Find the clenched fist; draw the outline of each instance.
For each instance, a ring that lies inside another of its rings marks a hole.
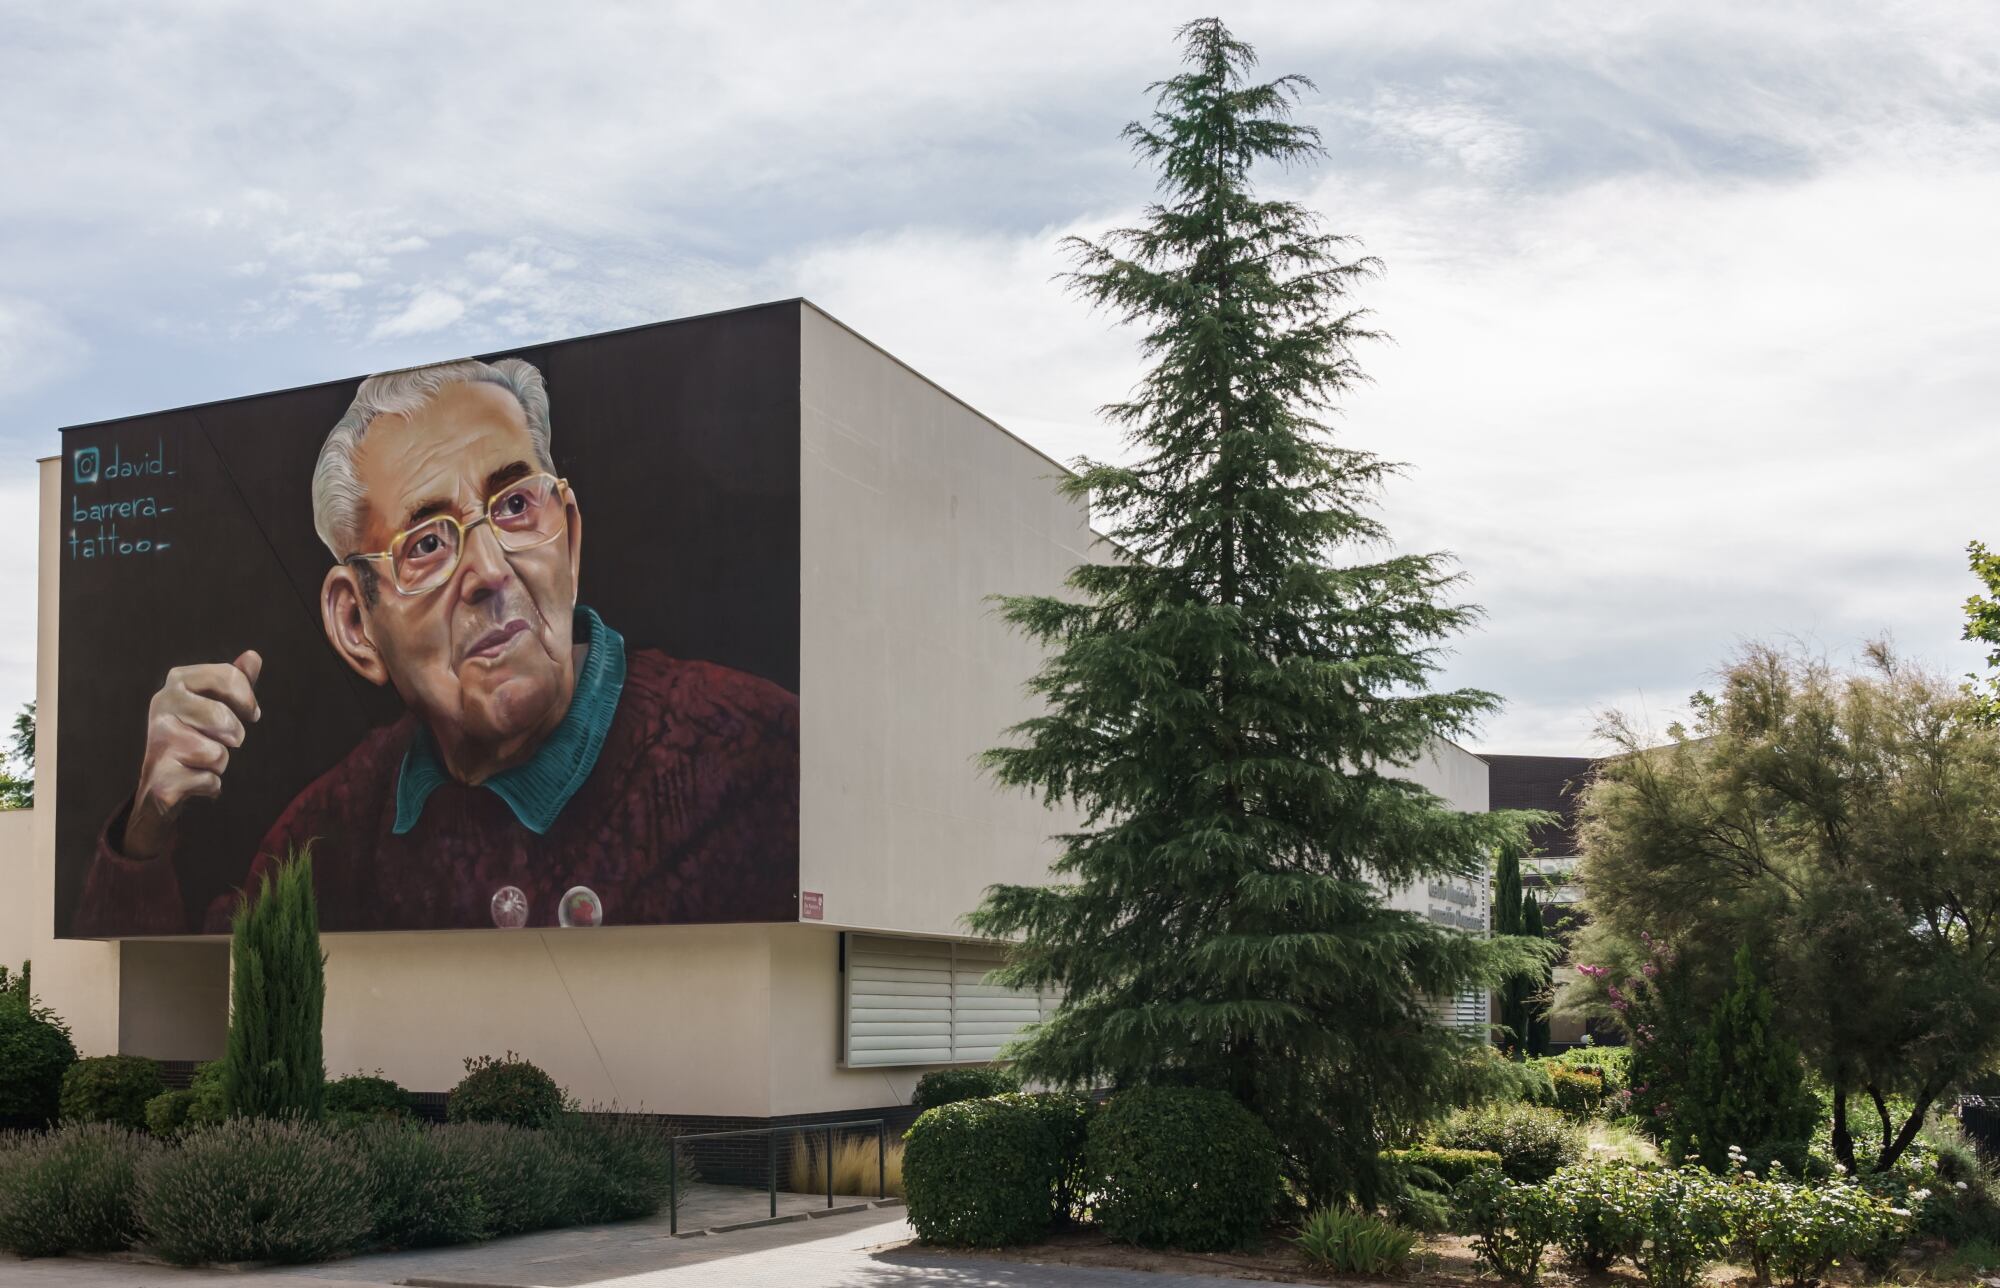
[[[255,723],[262,714],[254,692],[263,661],[256,651],[245,651],[232,662],[175,667],[150,702],[145,749],[138,788],[123,839],[122,852],[131,859],[149,859],[163,853],[172,839],[175,820],[187,800],[219,796],[232,749],[242,746],[248,724]]]

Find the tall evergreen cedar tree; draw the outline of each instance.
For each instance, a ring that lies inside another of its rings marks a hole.
[[[1348,288],[1376,268],[1297,203],[1258,198],[1249,179],[1257,162],[1300,163],[1321,153],[1316,132],[1289,119],[1304,78],[1249,83],[1255,54],[1212,18],[1183,27],[1184,71],[1154,86],[1156,112],[1124,133],[1158,170],[1160,197],[1141,226],[1067,244],[1078,266],[1068,281],[1085,300],[1143,328],[1149,370],[1129,400],[1106,408],[1136,458],[1125,466],[1082,461],[1063,487],[1107,517],[1123,557],[1073,569],[1067,595],[1004,598],[1003,615],[1049,653],[1029,689],[1046,704],[985,759],[998,779],[1078,812],[1047,887],[995,886],[968,920],[979,933],[1022,940],[1004,979],[1063,990],[1065,1003],[1013,1053],[1022,1073],[1063,1085],[1186,1083],[1230,1091],[1272,1127],[1294,1184],[1308,1199],[1373,1198],[1381,1189],[1377,1153],[1441,1112],[1480,1039],[1440,1024],[1434,1006],[1466,990],[1485,990],[1536,960],[1533,946],[1460,934],[1385,904],[1385,889],[1448,877],[1486,879],[1487,857],[1504,844],[1524,848],[1529,813],[1459,813],[1402,774],[1441,738],[1463,733],[1498,701],[1483,691],[1428,692],[1442,643],[1478,611],[1446,601],[1457,579],[1443,555],[1403,554],[1343,565],[1357,550],[1380,554],[1387,534],[1368,510],[1391,464],[1334,442],[1325,420],[1339,395],[1361,378],[1350,349],[1367,336]]]
[[[310,849],[295,853],[262,880],[254,898],[245,898],[233,919],[231,1015],[222,1070],[223,1100],[232,1116],[321,1118],[325,1084],[322,1038],[324,983]]]

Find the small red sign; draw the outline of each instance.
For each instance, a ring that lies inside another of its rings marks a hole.
[[[801,919],[806,920],[824,920],[824,897],[822,892],[804,891],[801,894]]]

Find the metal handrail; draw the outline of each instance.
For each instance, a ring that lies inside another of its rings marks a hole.
[[[770,1217],[777,1217],[776,1160],[777,1134],[783,1132],[804,1134],[810,1130],[824,1133],[828,1210],[834,1206],[833,1131],[871,1126],[876,1129],[878,1149],[878,1200],[886,1198],[886,1120],[876,1118],[828,1123],[747,1129],[677,1135],[670,1138],[669,1206],[670,1236],[678,1234],[678,1203],[679,1147],[686,1142],[762,1135],[767,1137],[767,1184]]]

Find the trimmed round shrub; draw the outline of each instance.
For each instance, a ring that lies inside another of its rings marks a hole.
[[[353,1127],[347,1136],[365,1166],[370,1190],[369,1206],[372,1242],[387,1248],[413,1248],[464,1243],[484,1238],[491,1223],[490,1212],[473,1170],[463,1157],[446,1152],[432,1128],[388,1118],[378,1118]]]
[[[1085,1161],[1089,1125],[1097,1105],[1085,1095],[1063,1092],[1017,1093],[1006,1098],[1041,1119],[1055,1137],[1061,1160],[1051,1196],[1053,1219],[1058,1222],[1081,1221],[1091,1187]]]
[[[162,1092],[145,1103],[145,1127],[155,1136],[165,1138],[177,1135],[189,1126],[189,1116],[197,1098],[192,1090],[181,1089]]]
[[[466,1075],[448,1096],[447,1119],[454,1123],[495,1123],[533,1129],[552,1126],[565,1109],[562,1090],[547,1073],[511,1051],[501,1057],[485,1056],[465,1059]]]
[[[67,1027],[49,1009],[33,1006],[13,992],[0,993],[0,1130],[43,1128],[55,1121],[59,1112],[63,1077],[78,1057]]]
[[[488,1232],[494,1235],[509,1235],[560,1226],[572,1220],[575,1209],[572,1196],[576,1189],[577,1158],[573,1151],[558,1148],[550,1134],[499,1123],[455,1123],[435,1130],[435,1139],[446,1155],[472,1177],[487,1206]]]
[[[134,1130],[145,1130],[147,1102],[166,1091],[157,1062],[139,1056],[115,1055],[79,1059],[63,1075],[60,1098],[61,1119],[66,1123],[112,1123]]]
[[[1582,1120],[1595,1116],[1602,1108],[1605,1096],[1605,1085],[1601,1074],[1594,1070],[1566,1067],[1562,1065],[1550,1065],[1547,1070],[1552,1084],[1554,1106],[1572,1119]]]
[[[328,1081],[325,1091],[325,1111],[339,1123],[384,1118],[406,1118],[414,1113],[414,1098],[397,1083],[385,1077],[357,1074]]]
[[[1095,1218],[1112,1239],[1148,1246],[1210,1251],[1240,1247],[1264,1230],[1280,1192],[1280,1164],[1275,1140],[1263,1123],[1233,1098],[1221,1092],[1169,1087],[1143,1087],[1117,1093],[1089,1122],[1086,1165],[1102,1189],[1094,1205]]]
[[[22,1140],[0,1153],[0,1247],[24,1257],[121,1250],[130,1247],[140,1231],[134,1205],[139,1167],[155,1147],[141,1134],[111,1123],[69,1125],[43,1136]]]
[[[1586,1150],[1582,1131],[1558,1110],[1531,1105],[1501,1103],[1456,1111],[1434,1130],[1430,1142],[1445,1149],[1490,1151],[1500,1156],[1502,1171],[1508,1179],[1524,1184],[1538,1184],[1564,1167],[1579,1161]]]
[[[1033,1241],[1049,1229],[1054,1213],[1054,1195],[1064,1168],[1063,1144],[1049,1109],[1027,1103],[1032,1098],[1015,1095],[953,1102],[923,1112],[906,1134],[903,1173],[908,1219],[922,1241],[935,1244],[994,1247]]]
[[[294,1119],[236,1118],[188,1132],[177,1147],[159,1150],[141,1168],[137,1208],[150,1246],[166,1259],[181,1264],[263,1261],[297,1263],[323,1260],[355,1251],[369,1238],[372,1218],[370,1181],[360,1155],[347,1140],[319,1125]]]
[[[912,1106],[922,1111],[961,1101],[984,1098],[1021,1091],[1019,1078],[1010,1069],[999,1067],[963,1067],[929,1071],[920,1077],[912,1095]]]

